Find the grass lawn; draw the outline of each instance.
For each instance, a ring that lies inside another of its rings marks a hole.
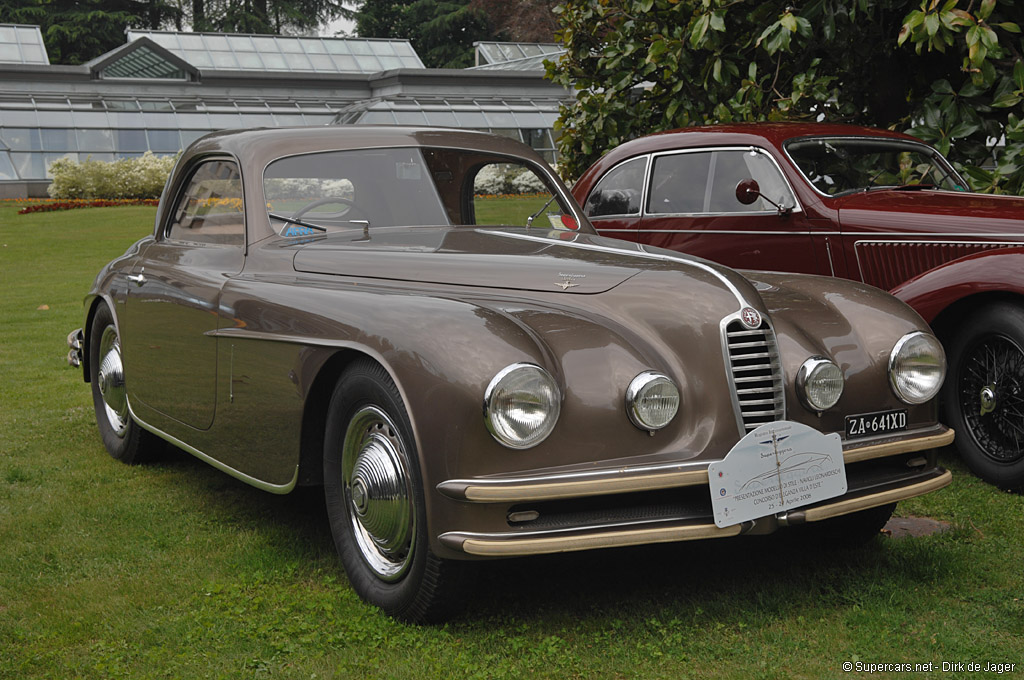
[[[337,563],[318,491],[275,497],[244,485],[182,453],[170,453],[157,464],[129,468],[108,457],[96,431],[88,386],[64,362],[66,333],[82,324],[81,299],[101,266],[151,229],[154,208],[118,207],[18,216],[12,204],[0,203],[0,597],[0,678],[260,678],[841,678],[843,663],[936,663],[935,673],[880,673],[871,677],[988,677],[985,673],[941,673],[941,663],[1016,663],[1012,677],[1024,676],[1024,496],[1000,492],[972,477],[951,454],[943,457],[956,476],[951,488],[900,505],[898,513],[926,516],[952,523],[951,532],[917,538],[881,538],[861,550],[824,550],[784,535],[575,554],[488,564],[467,613],[443,627],[414,627],[391,620],[357,600]]]

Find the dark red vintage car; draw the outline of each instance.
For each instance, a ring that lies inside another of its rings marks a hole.
[[[986,480],[1007,488],[1024,486],[1024,198],[975,194],[938,151],[905,134],[870,128],[824,124],[759,124],[693,128],[651,135],[625,143],[605,155],[582,176],[572,191],[600,234],[681,251],[745,269],[816,273],[862,281],[886,289],[915,308],[943,339],[951,369],[944,388],[945,421],[959,432],[956,446],[973,471]]]

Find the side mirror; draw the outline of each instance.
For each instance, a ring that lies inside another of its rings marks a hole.
[[[735,191],[736,198],[742,205],[750,205],[756,201],[761,195],[759,185],[756,180],[750,178],[741,180],[736,186]]]
[[[759,198],[763,199],[768,203],[775,207],[780,217],[785,217],[792,213],[793,208],[777,203],[761,193],[758,182],[751,178],[740,180],[735,189],[735,195],[738,201],[744,205],[751,205]]]

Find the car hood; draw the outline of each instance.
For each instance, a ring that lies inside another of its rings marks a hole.
[[[952,231],[956,233],[1024,235],[1024,198],[1009,196],[993,196],[974,193],[930,190],[903,191],[899,190],[876,190],[843,197],[836,202],[844,230],[859,227],[879,227],[887,230],[918,227],[931,231]]]
[[[747,286],[742,277],[728,269],[696,258],[584,233],[530,229],[498,229],[455,227],[418,227],[414,228],[383,228],[330,234],[298,247],[293,259],[294,270],[301,272],[413,282],[573,294],[593,294],[608,291],[643,271],[673,269],[705,270],[702,279],[710,273],[720,287]]]

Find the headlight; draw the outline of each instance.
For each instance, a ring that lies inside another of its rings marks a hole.
[[[920,404],[930,400],[937,395],[945,376],[946,364],[944,351],[940,343],[932,334],[916,331],[903,336],[896,344],[891,352],[888,366],[890,383],[895,394],[903,401],[909,404]]]
[[[553,430],[560,412],[560,394],[556,383],[549,373],[537,365],[525,363],[515,363],[501,370],[489,383],[484,396],[485,421],[490,432],[499,442],[512,449],[526,449],[543,441]]]
[[[797,392],[806,407],[817,412],[822,412],[834,406],[838,401],[842,393],[844,385],[844,380],[841,369],[832,361],[824,357],[816,356],[808,359],[802,364],[797,373],[796,382]]]
[[[634,378],[629,384],[626,394],[626,410],[632,422],[639,428],[652,433],[667,426],[677,413],[680,401],[680,397],[678,389],[671,379],[664,375],[653,371],[645,371]]]

